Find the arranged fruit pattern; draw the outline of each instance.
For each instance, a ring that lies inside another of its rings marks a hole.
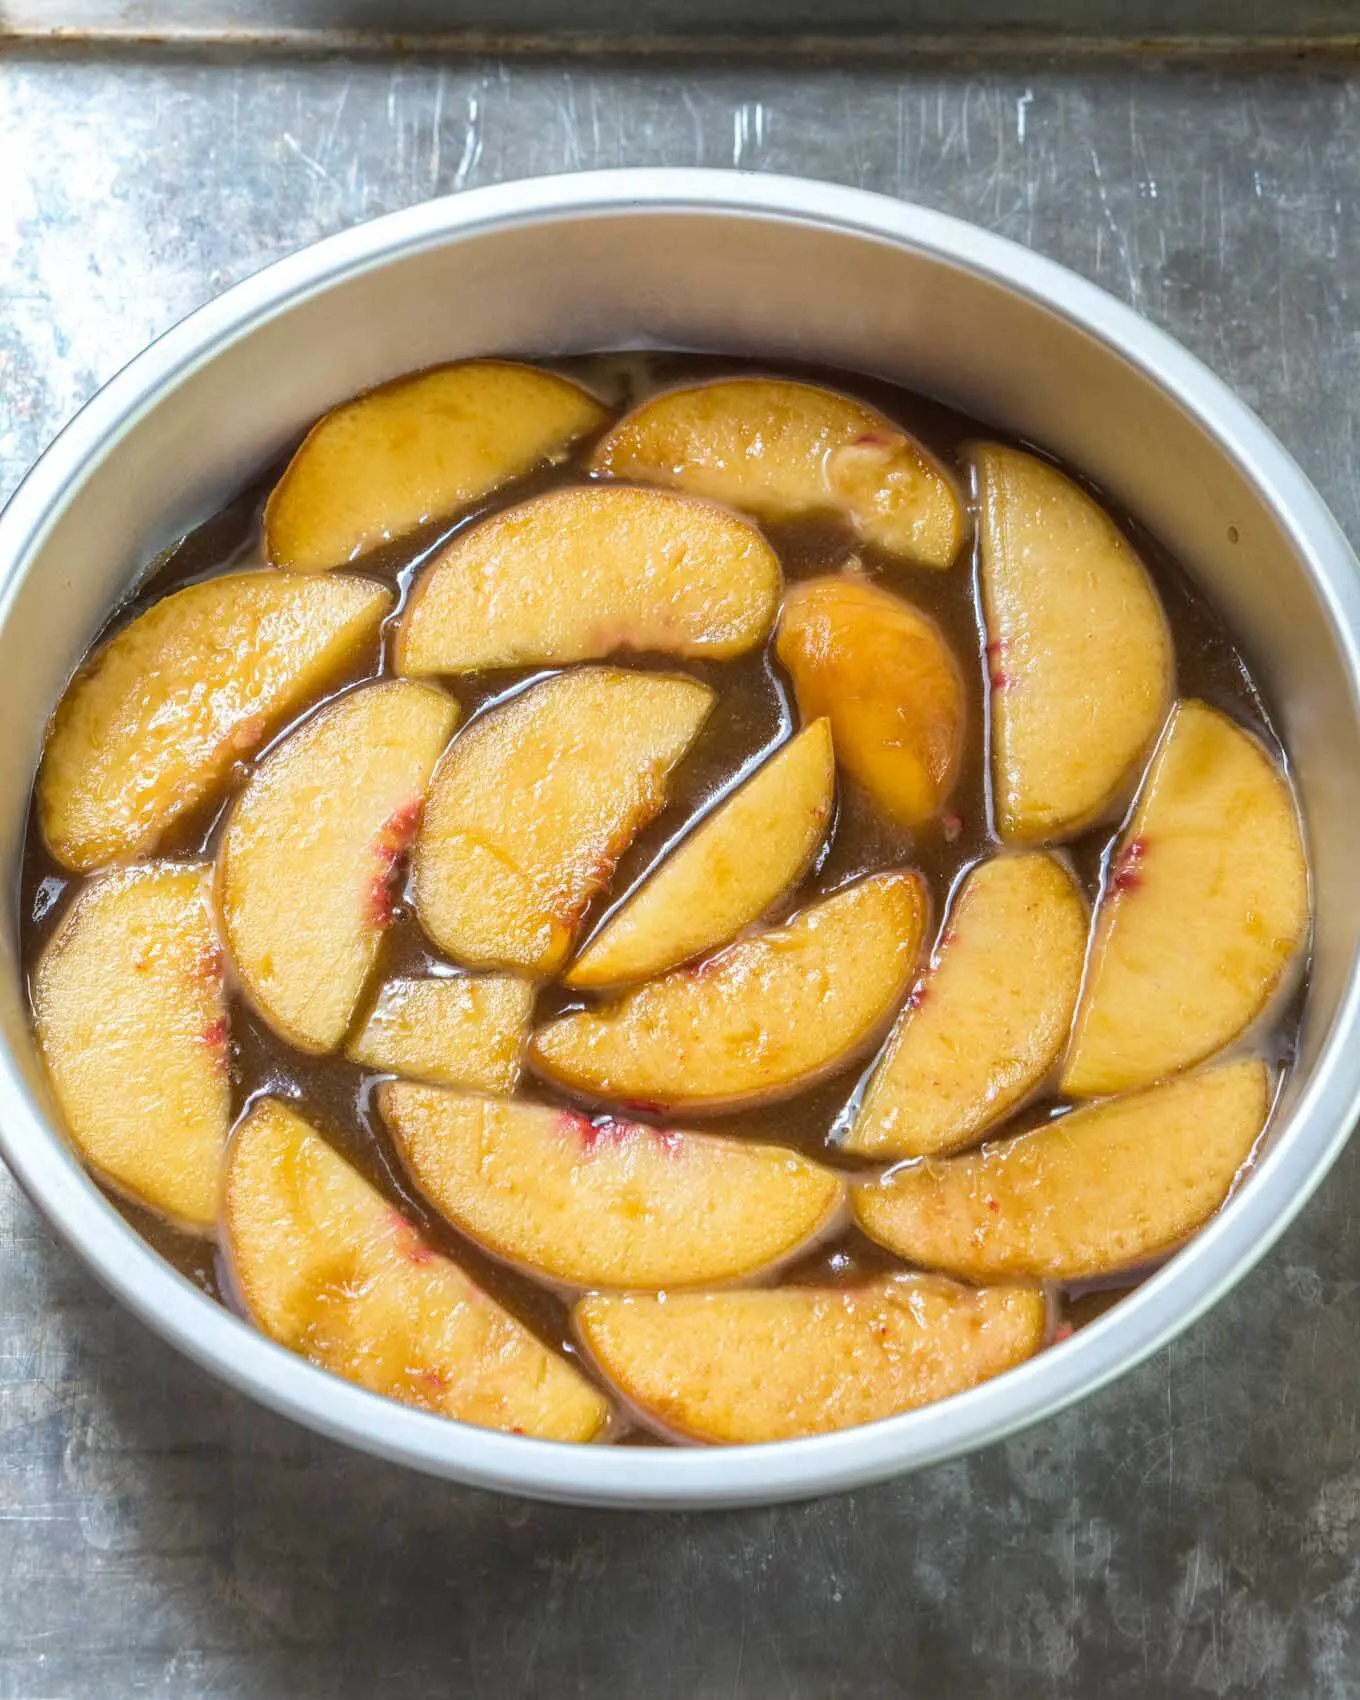
[[[266,556],[275,566],[295,571],[320,571],[342,566],[431,522],[444,519],[542,463],[561,460],[573,443],[605,422],[600,404],[579,386],[529,365],[488,360],[463,362],[398,379],[337,407],[314,426],[269,497],[263,516]]]
[[[539,1071],[567,1088],[597,1100],[702,1113],[789,1096],[861,1054],[882,1031],[905,992],[917,960],[927,915],[926,895],[919,875],[902,872],[875,875],[843,888],[780,925],[750,934],[695,967],[676,970],[604,1004],[560,1017],[541,1027],[531,1042],[530,1060]]]
[[[591,991],[648,979],[730,942],[798,884],[827,838],[834,802],[834,752],[828,720],[816,719],[765,762],[668,854],[660,867],[579,952],[563,978],[567,987]]]
[[[850,573],[794,585],[785,600],[775,650],[793,682],[800,715],[806,720],[828,716],[839,762],[891,819],[908,828],[923,829],[938,817],[957,777],[964,732],[964,689],[958,666],[935,624],[904,600]]]
[[[91,1167],[132,1198],[192,1232],[209,1232],[216,1218],[221,1156],[230,1125],[230,1094],[227,1067],[227,1016],[223,961],[209,899],[206,868],[165,863],[101,874],[77,894],[31,977],[33,1004],[44,1061],[73,1141]]]
[[[435,1084],[499,1093],[512,1093],[519,1082],[523,1053],[527,1043],[534,1000],[533,984],[514,975],[460,975],[393,978],[386,982],[346,1048],[348,1057],[369,1069]]]
[[[82,667],[61,702],[46,741],[35,797],[45,840],[58,861],[81,873],[118,859],[147,856],[177,819],[224,786],[234,764],[253,755],[282,721],[307,703],[374,637],[394,598],[382,585],[353,578],[309,580],[258,570],[193,584],[163,599],[119,631]]]
[[[557,1107],[469,1095],[396,1081],[379,1088],[381,1112],[415,1183],[440,1212],[486,1248],[536,1273],[570,1285],[660,1289],[726,1282],[747,1277],[788,1258],[828,1225],[844,1200],[844,1183],[834,1172],[782,1147],[607,1118],[593,1119]]]
[[[1287,771],[1231,643],[1149,545],[1135,545],[1088,492],[1038,456],[943,425],[929,448],[887,411],[817,383],[668,362],[679,381],[614,406],[593,391],[637,379],[637,362],[586,366],[593,382],[490,359],[414,373],[342,405],[313,428],[263,503],[261,530],[222,559],[186,542],[77,673],[53,717],[35,787],[25,884],[31,1008],[51,1092],[81,1159],[204,1280],[215,1240],[230,1302],[279,1345],[361,1386],[447,1418],[551,1440],[776,1441],[890,1417],[973,1388],[1062,1339],[1072,1284],[1138,1276],[1204,1225],[1252,1166],[1285,1067],[1310,928],[1307,859]]]
[[[300,1050],[333,1051],[348,1029],[391,916],[391,877],[418,829],[429,777],[458,717],[455,703],[434,687],[403,681],[386,681],[361,687],[330,702],[274,750],[254,771],[231,812],[218,855],[217,874],[222,933],[244,992],[267,1021]]]
[[[1033,1092],[1054,1067],[1066,1043],[1081,982],[1088,932],[1087,906],[1071,873],[1057,858],[1043,852],[998,855],[976,865],[963,879],[929,968],[911,994],[896,1030],[868,1082],[843,1147],[866,1157],[923,1157],[966,1145]]]
[[[251,1111],[234,1136],[225,1169],[222,1214],[224,1247],[235,1286],[248,1313],[271,1338],[373,1391],[471,1423],[552,1439],[590,1441],[607,1425],[609,1406],[598,1391],[477,1286],[457,1265],[430,1247],[411,1223],[353,1169],[305,1120],[280,1101],[268,1098]]]
[[[413,902],[429,938],[456,960],[471,966],[504,966],[538,978],[554,975],[568,957],[575,932],[593,896],[607,884],[618,858],[635,836],[665,805],[667,775],[691,745],[712,708],[713,692],[691,679],[600,667],[556,674],[489,710],[451,747],[434,778],[413,858]]]
[[[1130,824],[1114,852],[1097,917],[1090,964],[1062,1088],[1076,1098],[1131,1091],[1200,1061],[1229,1043],[1256,1018],[1296,957],[1310,919],[1306,866],[1294,800],[1281,772],[1255,738],[1200,701],[1178,704],[1156,753]]]
[[[953,479],[922,444],[872,407],[819,386],[761,377],[743,377],[666,390],[626,415],[605,434],[592,455],[591,468],[613,478],[686,490],[772,521],[831,512],[842,515],[866,542],[923,567],[946,569],[957,559],[968,525]]]
[[[1163,722],[1174,690],[1174,654],[1163,610],[1146,569],[1129,542],[1097,504],[1061,472],[1034,456],[999,444],[975,445],[971,457],[977,492],[980,577],[986,625],[997,831],[1006,842],[1045,843],[1068,839],[1100,817],[1118,813]]]
[[[772,1290],[667,1295],[597,1294],[581,1299],[574,1312],[583,1342],[611,1382],[652,1422],[676,1437],[714,1442],[757,1442],[796,1438],[892,1416],[957,1393],[1025,1360],[1043,1345],[1046,1325],[1044,1296],[1035,1285],[971,1289],[936,1276],[901,1274],[842,1289],[792,1285]]]
[[[871,1236],[907,1259],[975,1281],[1017,1278],[1075,1280],[1133,1268],[1177,1246],[1223,1202],[1264,1128],[1273,1085],[1267,1064],[1255,1057],[1222,1064],[1131,1095],[1075,1110],[957,1157],[928,1160],[855,1188],[856,1217]]]
[[[401,623],[397,669],[410,676],[472,673],[490,668],[564,664],[601,659],[628,650],[727,660],[762,644],[778,607],[781,575],[777,554],[754,525],[718,505],[631,486],[561,489],[500,512],[460,533],[420,577]]]

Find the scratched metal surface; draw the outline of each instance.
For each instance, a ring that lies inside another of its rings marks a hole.
[[[895,1485],[807,1507],[709,1517],[635,1517],[541,1508],[466,1492],[342,1452],[225,1392],[115,1309],[0,1172],[0,1700],[442,1695],[885,1700],[900,1694],[1020,1700],[1149,1700],[1185,1696],[1334,1700],[1360,1695],[1360,1234],[1352,1231],[1360,1148],[1353,1149],[1263,1268],[1171,1350],[1081,1408],[1017,1441]],[[1360,535],[1360,74],[1105,66],[854,72],[493,63],[194,62],[176,57],[87,62],[0,57],[0,496],[83,398],[150,337],[216,290],[317,235],[428,196],[530,172],[637,163],[730,165],[808,173],[911,196],[1020,239],[1088,274],[1168,327],[1238,386],[1295,451],[1353,533]]]

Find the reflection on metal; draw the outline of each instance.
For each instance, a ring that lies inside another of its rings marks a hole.
[[[1151,46],[1195,50],[1294,45],[1360,46],[1360,9],[1355,0],[991,0],[589,0],[370,0],[114,0],[0,0],[0,35],[47,42],[202,43],[375,51],[569,46],[578,50],[644,52],[702,47],[807,53],[847,48],[870,54],[928,50],[940,55],[964,45],[1029,50]]]

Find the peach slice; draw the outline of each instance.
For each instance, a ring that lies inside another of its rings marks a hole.
[[[998,831],[1007,842],[1036,843],[1072,837],[1123,803],[1168,711],[1173,691],[1174,651],[1160,600],[1137,553],[1100,507],[1064,475],[1032,455],[994,443],[971,450],[979,498],[982,588],[990,665],[994,789]]]
[[[1088,918],[1085,900],[1068,869],[1046,852],[1003,854],[973,868],[963,883],[930,968],[911,995],[900,1023],[871,1078],[843,1148],[858,1155],[876,1157],[924,1156],[966,1144],[1018,1104],[1050,1073],[1067,1041],[1083,972]]]
[[[379,1088],[379,1108],[417,1187],[457,1228],[498,1256],[548,1278],[572,1285],[653,1289],[721,1283],[753,1275],[791,1256],[828,1225],[843,1203],[844,1185],[832,1171],[778,1146],[688,1132],[662,1131],[628,1121],[592,1120],[561,1108],[486,1098],[398,1082]]]
[[[924,882],[913,872],[871,875],[816,903],[777,928],[753,934],[696,966],[648,982],[607,1005],[561,1016],[539,1029],[531,1044],[530,1061],[545,1076],[584,1096],[629,1104],[712,1111],[789,1096],[850,1061],[878,1037],[905,992],[914,970],[928,908]]]
[[[776,1289],[665,1295],[589,1295],[574,1307],[578,1333],[603,1372],[644,1416],[673,1436],[717,1443],[755,1443],[792,1439],[872,1422],[951,1397],[1029,1359],[1043,1344],[1047,1324],[1045,1297],[1034,1287],[998,1287],[975,1291],[935,1276],[904,1274],[837,1288],[786,1286]]]
[[[218,892],[225,937],[243,988],[259,1012],[290,1042],[304,1051],[325,1052],[338,1047],[349,1026],[391,916],[391,877],[416,831],[428,778],[457,720],[457,705],[443,692],[424,684],[386,680],[347,693],[316,713],[263,761],[234,805],[218,855]]]
[[[692,679],[597,667],[572,671],[541,681],[482,715],[457,739],[436,773],[414,857],[414,899],[422,925],[442,950],[472,967],[509,967],[537,977],[553,975],[567,959],[579,920],[633,838],[664,806],[668,775],[693,742],[713,706],[714,692]]]
[[[867,1234],[910,1261],[976,1282],[1017,1277],[1063,1281],[1096,1277],[1132,1267],[1176,1248],[1222,1205],[1264,1128],[1272,1098],[1272,1076],[1263,1062],[1251,1059],[1218,1066],[1126,1098],[1079,1109],[1020,1134],[984,1144],[977,1152],[951,1158],[928,1159],[852,1189],[856,1216]]]
[[[774,622],[782,580],[778,558],[756,527],[717,505],[659,491],[604,485],[556,490],[493,516],[459,534],[419,577],[402,621],[396,655],[397,670],[411,676],[596,660],[625,649],[727,660],[760,645]]]
[[[1233,1040],[1261,1012],[1303,944],[1309,921],[1308,875],[1297,812],[1286,778],[1255,738],[1204,703],[1191,699],[1178,704],[1155,757],[1132,820],[1113,861],[1097,915],[1091,959],[1062,1090],[1079,1098],[1129,1091],[1194,1065]]]
[[[780,620],[775,652],[792,677],[801,718],[829,717],[838,761],[894,822],[918,829],[937,815],[957,778],[966,709],[960,669],[934,622],[911,605],[862,578],[847,574],[806,581],[789,589]]]
[[[590,1441],[607,1425],[608,1403],[580,1374],[493,1301],[456,1264],[427,1245],[418,1231],[302,1118],[276,1098],[258,1102],[230,1142],[222,1232],[234,1282],[250,1318],[272,1339],[324,1369],[403,1403],[469,1424],[558,1440]]]
[[[879,412],[861,402],[818,386],[781,379],[746,377],[708,382],[657,394],[617,423],[596,446],[593,468],[612,477],[675,487],[746,510],[765,520],[785,520],[826,512],[838,513],[867,542],[923,567],[948,568],[958,556],[967,529],[963,509],[949,476],[922,445]]]
[[[113,859],[148,854],[173,822],[224,785],[234,764],[255,751],[277,726],[323,688],[374,634],[394,599],[382,586],[347,575],[311,583],[264,570],[228,575],[189,586],[162,599],[115,634],[77,673],[51,721],[35,800],[43,835],[54,856],[69,868],[86,872]]]
[[[206,866],[162,863],[103,875],[79,891],[37,965],[32,982],[36,1029],[43,1058],[72,1140],[83,1159],[116,1189],[191,1233],[209,1232],[216,1218],[222,1154],[230,1123],[226,1006],[221,953],[211,911]]]
[[[559,461],[579,438],[599,428],[607,417],[599,404],[576,384],[531,366],[496,360],[476,360],[419,371],[368,391],[325,415],[307,435],[269,498],[265,513],[265,549],[274,566],[308,572],[338,567],[478,500],[544,462]]]
[[[387,982],[346,1053],[355,1061],[370,1068],[436,1084],[499,1093],[513,1092],[518,1082],[533,1003],[533,988],[528,982],[512,976],[457,976],[398,979]]]
[[[731,941],[800,881],[825,839],[834,801],[834,757],[828,720],[820,719],[781,748],[691,832],[592,939],[564,978],[569,987],[594,990],[652,977]]]

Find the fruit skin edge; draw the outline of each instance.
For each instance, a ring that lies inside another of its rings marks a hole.
[[[1039,1344],[1030,1356],[952,1394],[865,1422],[846,1425],[811,1435],[766,1441],[720,1441],[705,1439],[674,1427],[640,1404],[608,1373],[588,1341],[573,1308],[570,1321],[571,1341],[577,1360],[587,1366],[593,1383],[604,1387],[614,1405],[621,1434],[633,1427],[653,1436],[664,1445],[700,1452],[708,1450],[739,1451],[798,1443],[852,1433],[929,1411],[934,1411],[992,1381],[999,1381],[1073,1336],[1063,1332],[1060,1296],[1053,1282],[995,1282],[992,1287],[1011,1285],[1033,1288],[1044,1301],[1044,1324]],[[899,1261],[898,1274],[922,1274],[977,1291],[973,1284],[935,1271],[914,1268]],[[733,1290],[726,1288],[689,1289],[692,1293]],[[609,1297],[627,1296],[625,1290],[610,1290]],[[814,1290],[835,1290],[823,1282]],[[665,1293],[640,1295],[664,1299]],[[1096,1326],[1104,1317],[1086,1326]]]
[[[633,1293],[652,1295],[666,1293],[726,1292],[766,1287],[790,1266],[815,1253],[840,1235],[849,1225],[849,1200],[843,1197],[823,1225],[771,1263],[742,1275],[723,1280],[707,1280],[697,1283],[672,1282],[663,1287],[608,1287],[595,1283],[568,1282],[492,1248],[465,1229],[452,1222],[432,1203],[428,1207],[445,1223],[491,1260],[529,1279],[568,1304],[581,1297],[597,1293],[615,1295]],[[410,1174],[403,1162],[403,1174]]]
[[[1005,1132],[1000,1139],[985,1136],[965,1149],[944,1154],[901,1159],[851,1179],[849,1191],[855,1222],[880,1250],[909,1268],[919,1268],[963,1285],[978,1286],[1010,1283],[1035,1284],[1050,1292],[1061,1310],[1062,1303],[1086,1292],[1139,1286],[1185,1250],[1229,1205],[1259,1164],[1270,1138],[1275,1115],[1289,1079],[1289,1073],[1243,1045],[1231,1045],[1193,1070],[1182,1071],[1151,1087],[1094,1100],[1076,1100],[1067,1105],[1062,1116],[1039,1119]],[[1261,1064],[1265,1078],[1266,1101],[1261,1123],[1249,1150],[1233,1174],[1219,1202],[1183,1235],[1164,1243],[1131,1262],[1086,1274],[1059,1276],[996,1272],[982,1276],[934,1264],[914,1264],[905,1254],[870,1232],[859,1220],[855,1194],[862,1189],[871,1192],[896,1176],[926,1166],[946,1167],[954,1161],[979,1155],[984,1149],[1060,1123],[1067,1114],[1093,1112],[1235,1064],[1254,1061]]]
[[[499,1429],[407,1404],[392,1394],[367,1386],[276,1338],[253,1317],[236,1264],[228,1223],[229,1158],[238,1135],[255,1108],[276,1098],[267,1086],[248,1098],[231,1130],[223,1154],[219,1207],[215,1233],[215,1267],[222,1306],[267,1344],[319,1372],[386,1403],[477,1432],[528,1440],[547,1439],[517,1429]],[[597,1394],[605,1408],[599,1428],[586,1439],[562,1439],[551,1443],[577,1446],[604,1444],[617,1440],[624,1431],[609,1385],[582,1369],[580,1355],[571,1349],[571,1342],[550,1344],[465,1268],[459,1258],[429,1245],[424,1231],[407,1213],[408,1207],[393,1205],[385,1190],[379,1195],[434,1256],[451,1264],[481,1299],[505,1315],[550,1358],[560,1361]],[[340,1161],[353,1168],[328,1135],[307,1122],[313,1136],[330,1148]],[[304,1120],[293,1102],[278,1099],[289,1112]],[[371,1188],[374,1184],[361,1174],[360,1179]]]
[[[721,1099],[671,1101],[597,1095],[555,1074],[535,1055],[535,1037],[568,1017],[564,1013],[533,1029],[525,1055],[525,1071],[573,1104],[597,1112],[615,1107],[630,1115],[664,1117],[679,1114],[697,1120],[776,1105],[801,1095],[877,1056],[894,1025],[917,975],[935,919],[933,896],[923,875],[917,869],[894,866],[869,875],[852,875],[842,884],[811,896],[809,901],[770,931],[787,926],[865,883],[893,878],[908,878],[913,884],[917,908],[915,945],[899,991],[879,1018],[855,1044],[831,1058],[817,1070],[769,1090],[737,1094]],[[751,929],[711,956],[656,977],[656,981],[683,975],[692,977],[748,938],[759,936],[759,929]],[[604,1004],[629,997],[653,982],[646,981],[603,999]],[[603,1005],[585,1004],[583,1014]]]

